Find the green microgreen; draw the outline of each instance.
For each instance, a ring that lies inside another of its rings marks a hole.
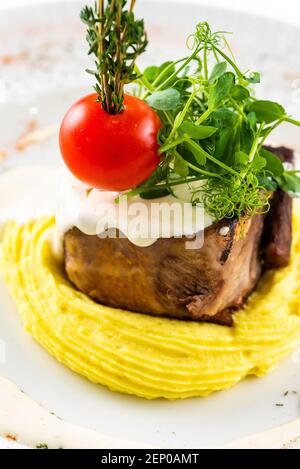
[[[254,89],[260,82],[260,74],[256,72],[243,72],[237,64],[226,38],[226,33],[222,31],[213,32],[207,22],[197,24],[195,33],[188,38],[187,45],[189,52],[186,56],[178,60],[148,67],[142,73],[135,65],[137,92],[159,115],[163,125],[158,138],[160,146],[161,163],[150,178],[138,187],[128,192],[128,197],[139,194],[145,198],[153,198],[168,194],[174,195],[174,186],[193,183],[192,204],[201,203],[216,220],[226,217],[236,217],[266,212],[269,208],[269,199],[272,192],[279,188],[293,196],[300,196],[300,178],[297,171],[288,170],[276,155],[262,145],[276,127],[285,122],[300,126],[300,122],[288,116],[284,108],[276,102],[255,99]]]

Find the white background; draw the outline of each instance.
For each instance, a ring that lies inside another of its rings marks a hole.
[[[242,11],[259,14],[265,16],[291,22],[300,25],[300,0],[249,0],[251,1],[243,0],[180,0],[184,3],[192,2],[200,4],[208,4],[212,6],[215,5],[225,8],[233,8]],[[57,0],[0,0],[0,8],[11,7],[16,7],[21,5],[49,3],[59,1]],[[161,0],[147,0],[156,3]],[[86,0],[86,3],[90,3],[94,0]],[[164,0],[171,3],[175,0]],[[136,0],[142,3],[143,0]],[[73,1],[71,0],[63,0],[66,1]]]

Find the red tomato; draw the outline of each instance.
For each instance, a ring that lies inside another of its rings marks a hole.
[[[124,110],[116,115],[110,115],[102,109],[101,103],[96,102],[96,94],[90,94],[76,102],[68,111],[63,119],[60,131],[60,148],[64,161],[72,173],[83,182],[92,187],[115,191],[127,190],[135,187],[147,179],[153,172],[159,163],[157,136],[161,123],[157,114],[143,101],[135,97],[126,95],[124,101]]]

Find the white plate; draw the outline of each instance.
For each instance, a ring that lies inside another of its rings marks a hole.
[[[299,365],[290,357],[268,376],[260,379],[248,379],[229,391],[221,392],[204,399],[194,399],[172,402],[162,401],[148,401],[111,392],[104,388],[90,383],[58,363],[42,349],[24,332],[16,309],[5,288],[2,284],[0,290],[0,338],[6,344],[6,362],[0,365],[0,374],[10,379],[43,406],[69,422],[97,430],[111,436],[145,442],[155,446],[172,447],[189,447],[220,446],[234,439],[287,422],[299,416],[299,397],[293,393],[283,398],[285,390],[300,390],[300,378]],[[0,20],[0,122],[1,126],[0,149],[7,152],[8,156],[1,165],[2,170],[17,164],[48,163],[55,165],[59,160],[56,137],[41,145],[35,145],[22,152],[15,152],[14,143],[24,131],[30,120],[35,119],[39,126],[55,124],[72,101],[90,90],[91,80],[84,70],[87,64],[84,30],[78,18],[80,3],[19,9],[2,13]],[[215,27],[235,32],[232,38],[233,49],[243,65],[263,72],[263,83],[259,95],[282,102],[290,113],[300,118],[299,105],[300,69],[299,54],[295,46],[298,42],[300,30],[295,27],[247,15],[195,5],[188,7],[187,3],[174,5],[150,5],[140,0],[138,10],[145,19],[151,42],[145,61],[157,63],[168,57],[175,57],[184,52],[185,38],[192,31],[197,20],[209,20]],[[297,128],[278,130],[276,140],[300,150],[300,134]],[[284,403],[282,408],[275,403]]]

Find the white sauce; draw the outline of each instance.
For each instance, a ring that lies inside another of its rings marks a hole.
[[[227,236],[230,230],[231,229],[227,226],[222,227],[219,231],[219,234],[222,236]]]
[[[61,195],[58,207],[56,211],[56,222],[60,238],[69,229],[75,226],[83,232],[90,235],[100,234],[106,230],[113,228],[120,230],[133,244],[143,247],[149,246],[160,238],[189,236],[201,231],[213,223],[213,219],[204,210],[202,206],[194,206],[190,203],[191,195],[185,200],[171,195],[151,200],[145,200],[138,196],[132,197],[121,196],[117,204],[115,199],[121,195],[116,192],[108,192],[95,189],[89,190],[88,187],[69,177],[64,179],[61,186]],[[180,190],[187,195],[187,186]]]
[[[189,236],[201,231],[213,223],[213,219],[207,214],[201,206],[194,206],[188,201],[192,198],[188,190],[195,190],[195,187],[190,188],[179,186],[178,191],[179,199],[171,195],[153,200],[144,200],[138,196],[130,198],[122,196],[119,203],[114,202],[119,193],[98,190],[89,188],[72,177],[68,173],[64,168],[55,168],[48,166],[23,166],[8,171],[1,175],[0,194],[0,225],[11,219],[23,223],[41,216],[55,214],[57,225],[57,237],[55,245],[58,253],[62,243],[62,237],[67,230],[75,226],[85,233],[90,235],[99,234],[106,229],[114,228],[118,229],[133,243],[139,246],[148,246],[154,243],[158,238],[171,237]],[[171,214],[174,206],[175,215]],[[103,231],[98,227],[104,227]]]

